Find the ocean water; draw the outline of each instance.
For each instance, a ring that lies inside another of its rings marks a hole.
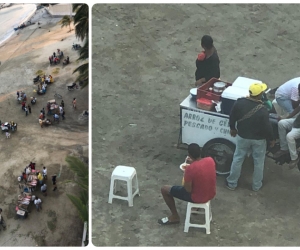
[[[36,4],[14,4],[9,7],[4,8],[0,10],[0,45],[8,39],[15,33],[14,29],[24,22],[26,23],[32,16],[35,13],[36,9]]]

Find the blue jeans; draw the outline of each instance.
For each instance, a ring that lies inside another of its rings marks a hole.
[[[276,101],[280,107],[284,109],[287,113],[291,114],[292,113],[294,109],[293,108],[291,99],[289,99],[282,97],[276,97]]]
[[[252,152],[252,156],[254,161],[254,169],[252,185],[252,189],[256,191],[260,189],[262,185],[264,167],[264,163],[266,151],[266,140],[259,140],[245,139],[237,135],[236,147],[231,167],[230,174],[227,178],[228,186],[233,188],[237,187],[237,185],[241,172],[242,165],[246,156],[249,151]]]

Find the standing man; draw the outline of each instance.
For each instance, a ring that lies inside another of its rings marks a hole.
[[[24,110],[27,117],[28,113],[28,108],[25,106]]]
[[[72,101],[73,107],[75,110],[76,108],[76,98],[73,98],[73,103]]]
[[[231,132],[230,132],[232,137],[237,137],[235,150],[231,167],[230,174],[227,178],[227,188],[234,191],[237,186],[240,175],[243,162],[248,153],[252,151],[252,155],[254,162],[254,169],[252,185],[252,191],[258,191],[262,186],[264,163],[267,143],[266,140],[271,140],[271,147],[273,147],[275,143],[273,135],[272,127],[269,120],[269,115],[261,100],[263,93],[267,89],[267,85],[263,83],[253,83],[249,88],[250,97],[244,98],[239,98],[235,103],[231,111],[229,120]]]
[[[60,114],[63,120],[64,120],[64,110],[62,106],[60,106],[59,109],[60,110]]]
[[[55,173],[52,177],[52,182],[54,187],[53,191],[57,190],[56,179],[57,175]]]
[[[42,186],[43,184],[43,176],[40,172],[37,177],[40,185]]]
[[[188,152],[189,158],[191,164],[185,168],[184,177],[184,181],[183,186],[172,186],[166,185],[161,188],[161,192],[164,199],[171,212],[170,216],[158,220],[158,224],[164,225],[177,224],[180,220],[175,204],[174,197],[188,202],[199,203],[205,203],[213,199],[216,194],[216,173],[215,164],[214,160],[210,157],[200,159],[200,149],[199,145],[193,143],[188,146]]]
[[[31,114],[31,106],[29,105],[27,106],[30,114]]]
[[[36,196],[34,202],[35,205],[38,212],[40,209],[42,209],[41,203],[42,203],[41,199]]]
[[[5,228],[6,230],[6,224],[2,215],[2,208],[0,208],[0,224],[4,230]]]
[[[42,171],[44,180],[47,180],[47,169],[44,165],[43,168],[43,170]]]
[[[45,184],[44,183],[41,187],[41,192],[42,192],[44,196],[47,196],[47,185]]]
[[[196,60],[196,65],[195,80],[196,80],[195,84],[196,86],[200,86],[205,83],[212,78],[219,78],[220,76],[220,68],[219,66],[220,62],[218,54],[216,49],[214,46],[212,37],[208,35],[204,35],[201,39],[201,46],[204,50],[198,56]]]

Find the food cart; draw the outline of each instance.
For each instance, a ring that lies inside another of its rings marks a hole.
[[[19,218],[25,218],[27,217],[29,212],[30,212],[30,207],[32,203],[35,198],[35,196],[30,193],[25,192],[21,192],[20,196],[19,194],[18,196],[18,200],[17,200],[15,209],[16,211],[16,216]]]
[[[53,100],[48,100],[47,105],[48,112],[47,115],[53,115],[56,114],[54,113],[59,114],[59,105],[57,104],[55,99],[51,99]]]
[[[26,175],[24,171],[23,174],[25,174],[25,178],[23,178],[23,175],[19,177],[18,176],[20,193],[18,196],[15,209],[16,211],[16,216],[19,218],[25,218],[27,217],[29,212],[30,212],[30,207],[33,202],[35,198],[35,194],[34,196],[33,193],[36,189],[38,182],[37,173],[40,172],[30,168],[30,169]]]
[[[210,156],[216,161],[216,171],[218,175],[225,175],[229,174],[235,148],[236,138],[230,136],[229,118],[229,114],[234,101],[238,98],[247,96],[249,93],[249,86],[254,82],[260,82],[262,81],[242,77],[238,77],[233,83],[225,83],[224,92],[216,94],[211,90],[214,83],[223,82],[221,80],[213,78],[197,89],[197,98],[190,95],[183,100],[180,105],[180,132],[178,142],[178,148],[181,148],[182,143],[188,145],[192,143],[197,143],[201,148],[201,156],[204,157]],[[212,104],[210,108],[202,108],[197,105],[197,100],[201,99],[210,100]],[[231,92],[235,94],[232,96],[226,96],[225,94]],[[222,103],[227,105],[222,107]]]

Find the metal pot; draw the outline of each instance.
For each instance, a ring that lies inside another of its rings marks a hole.
[[[193,100],[196,100],[197,96],[197,88],[192,88],[191,90],[190,88],[190,93],[192,97]]]
[[[213,92],[217,94],[220,94],[225,90],[226,84],[222,82],[216,82],[215,84],[214,82],[213,88]]]

